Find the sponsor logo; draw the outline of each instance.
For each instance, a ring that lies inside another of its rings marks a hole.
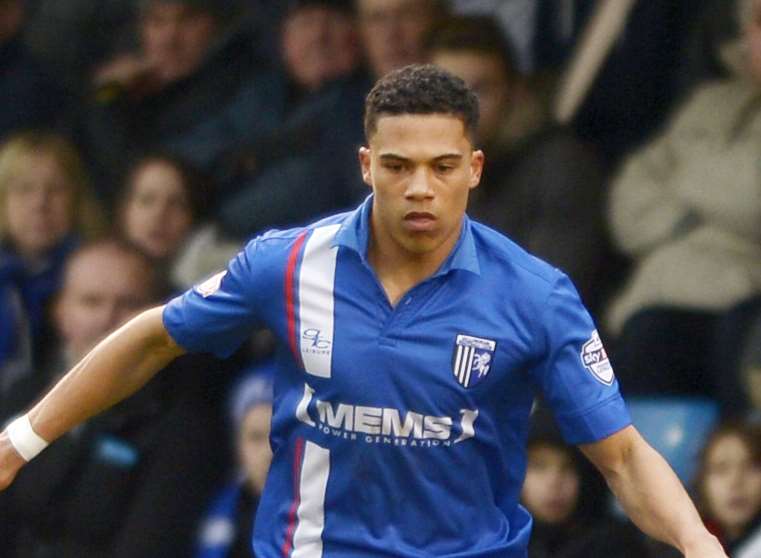
[[[319,430],[324,434],[349,440],[385,444],[404,447],[425,447],[448,446],[459,443],[475,436],[474,424],[479,410],[461,409],[460,416],[455,419],[448,416],[433,416],[413,411],[404,412],[394,408],[364,406],[318,400],[313,400],[315,390],[305,383],[304,394],[296,409],[296,416],[301,422]]]
[[[302,338],[308,342],[306,343],[302,343],[302,352],[305,352],[315,354],[330,354],[330,350],[332,343],[326,336],[323,336],[321,330],[314,328],[304,329],[302,333]]]
[[[598,331],[594,330],[589,340],[583,344],[580,354],[581,361],[585,367],[597,380],[606,385],[612,385],[614,378],[614,373],[606,352],[599,335]]]
[[[219,290],[222,281],[227,272],[226,270],[223,270],[210,277],[195,287],[196,292],[204,298],[207,298]]]
[[[492,363],[496,346],[496,341],[462,334],[458,334],[456,338],[452,361],[452,370],[457,381],[466,388],[475,386],[487,376]]]

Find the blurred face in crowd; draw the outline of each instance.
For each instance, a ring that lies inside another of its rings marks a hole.
[[[40,151],[35,153],[27,153],[21,156],[15,172],[10,176],[6,185],[5,216],[8,236],[16,249],[23,257],[32,259],[43,256],[46,252],[54,247],[73,229],[73,209],[74,187],[67,182],[67,173],[54,155]]]
[[[510,86],[505,68],[499,57],[475,51],[442,51],[434,53],[432,62],[464,80],[469,87],[475,92],[479,99],[480,117],[477,133],[479,144],[488,144],[497,134],[509,107],[510,97]]]
[[[549,523],[561,523],[569,519],[576,509],[580,491],[580,479],[571,457],[563,450],[549,445],[537,444],[528,450],[527,470],[521,498],[523,503],[529,511],[537,520]]]
[[[0,44],[4,43],[11,39],[16,35],[20,28],[24,18],[24,4],[23,0],[0,0]]]
[[[731,538],[741,534],[742,530],[761,510],[761,463],[755,462],[748,446],[740,436],[729,433],[716,439],[706,453],[702,488],[707,508],[710,515]]]
[[[144,54],[156,75],[162,83],[169,83],[190,75],[200,67],[216,36],[218,22],[212,14],[175,2],[158,0],[150,3],[143,12],[141,23],[141,36]]]
[[[756,80],[761,82],[761,2],[757,0],[748,0],[750,5],[748,15],[744,24],[744,38],[747,55],[748,70],[751,76]]]
[[[74,359],[79,359],[109,333],[152,303],[155,298],[155,288],[153,272],[148,261],[139,255],[107,246],[97,246],[77,253],[69,263],[65,272],[64,283],[54,309],[55,324],[67,352]]]
[[[128,185],[129,193],[123,209],[122,220],[122,228],[125,237],[153,258],[161,259],[173,256],[178,250],[190,231],[194,218],[187,190],[181,174],[173,165],[161,160],[148,160],[132,176]]]
[[[363,179],[373,190],[372,226],[373,240],[382,252],[392,257],[443,259],[451,250],[458,238],[470,190],[478,185],[483,167],[483,153],[474,150],[462,119],[448,114],[436,114],[426,115],[405,114],[401,115],[380,115],[374,132],[370,132],[369,147],[359,150]]]
[[[357,0],[360,29],[370,68],[376,77],[380,77],[391,71],[413,63],[420,63],[424,58],[423,47],[424,37],[434,24],[438,14],[435,3],[431,0]]]
[[[352,17],[343,11],[316,4],[299,7],[285,18],[282,33],[282,44],[283,56],[290,75],[302,87],[312,90],[321,86],[324,82],[349,73],[359,64],[359,47]]]
[[[272,409],[270,405],[262,404],[253,407],[246,413],[239,430],[238,446],[239,460],[247,481],[256,494],[260,494],[263,489],[272,457],[269,441],[270,424]]]

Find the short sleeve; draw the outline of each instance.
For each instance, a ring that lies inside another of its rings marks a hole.
[[[191,352],[208,352],[223,358],[231,355],[249,336],[257,324],[261,322],[257,310],[260,306],[255,294],[261,291],[262,282],[266,280],[264,262],[257,261],[257,240],[253,240],[229,262],[228,267],[170,301],[164,309],[163,322],[171,337],[181,346]]]
[[[540,324],[545,345],[542,359],[532,371],[533,380],[537,384],[554,413],[559,428],[565,440],[570,444],[590,443],[607,437],[632,423],[628,411],[620,394],[615,376],[599,335],[589,314],[582,304],[574,287],[566,276],[562,276],[555,285],[550,295]]]

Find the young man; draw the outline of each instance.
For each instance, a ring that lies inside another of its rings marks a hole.
[[[724,558],[716,540],[707,532],[673,472],[633,429],[594,326],[567,278],[491,230],[464,216],[469,191],[478,185],[485,156],[471,143],[478,116],[477,99],[461,80],[433,66],[409,66],[381,78],[367,98],[365,127],[368,143],[359,153],[362,172],[374,194],[356,211],[332,217],[305,228],[266,234],[251,241],[227,269],[163,307],[148,311],[114,333],[83,360],[43,400],[0,435],[0,487],[10,483],[21,466],[49,442],[83,420],[134,392],[164,365],[187,350],[229,355],[247,336],[254,323],[267,323],[280,341],[271,437],[273,461],[257,519],[253,551],[260,557],[466,556],[524,558],[532,519],[517,502],[525,469],[525,436],[535,388],[541,389],[554,409],[567,440],[578,444],[603,473],[633,519],[647,532],[680,548],[688,558]]]

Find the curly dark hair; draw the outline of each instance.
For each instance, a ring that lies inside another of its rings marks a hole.
[[[426,64],[407,66],[389,73],[377,82],[366,98],[364,125],[367,141],[377,129],[377,120],[384,115],[396,115],[413,114],[417,115],[440,114],[452,115],[461,118],[469,136],[473,139],[479,118],[479,108],[477,96],[461,79],[434,65]]]

